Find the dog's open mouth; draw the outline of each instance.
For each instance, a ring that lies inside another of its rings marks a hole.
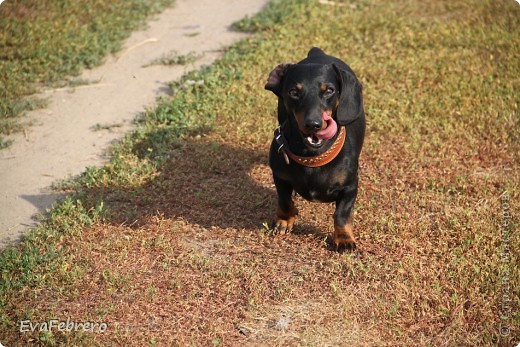
[[[318,138],[316,135],[310,135],[305,138],[306,143],[311,147],[316,148],[318,148],[322,146],[323,142],[323,140]]]
[[[313,134],[306,136],[305,139],[307,145],[313,148],[320,148],[323,144],[323,140],[328,140],[334,137],[338,130],[337,124],[331,116],[325,112],[323,112],[322,117],[324,125],[321,130]]]

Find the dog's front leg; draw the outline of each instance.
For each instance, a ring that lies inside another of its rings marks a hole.
[[[276,212],[274,226],[274,232],[277,233],[282,233],[282,234],[291,232],[297,215],[297,210],[292,199],[293,188],[289,183],[278,178],[274,175],[274,181],[276,188],[278,196],[278,206]]]
[[[354,183],[348,186],[343,192],[336,202],[336,209],[334,215],[334,228],[333,241],[337,250],[339,251],[343,249],[350,250],[356,250],[356,245],[353,230],[352,221],[353,209],[357,194],[358,186],[358,179]]]

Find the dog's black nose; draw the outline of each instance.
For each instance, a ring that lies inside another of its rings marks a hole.
[[[322,124],[321,120],[310,120],[305,123],[306,128],[310,131],[316,131],[321,129]]]

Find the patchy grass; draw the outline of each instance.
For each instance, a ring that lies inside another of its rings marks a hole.
[[[166,54],[159,58],[154,60],[145,66],[146,67],[156,65],[184,65],[193,64],[203,56],[194,52],[190,52],[186,54],[180,54],[176,51],[173,51]]]
[[[92,131],[99,131],[106,130],[110,131],[115,128],[119,128],[123,126],[125,124],[121,122],[116,122],[114,123],[103,123],[105,124],[98,123],[91,127]]]
[[[80,1],[59,2],[48,0],[39,0],[17,1],[4,1],[0,7],[0,46],[1,50],[0,73],[2,80],[0,87],[0,135],[5,135],[20,130],[23,126],[20,122],[20,117],[25,111],[45,106],[45,100],[34,100],[26,97],[36,92],[44,85],[54,85],[68,76],[78,75],[83,68],[91,68],[101,63],[106,55],[120,49],[122,41],[134,30],[143,24],[144,19],[171,4],[174,0],[161,0],[147,1],[139,0],[91,1],[87,3]],[[0,139],[0,147],[7,142]]]
[[[50,218],[19,246],[5,252],[1,261],[1,341],[9,346],[18,343],[112,345],[128,344],[173,345],[306,345],[513,346],[520,340],[518,300],[519,276],[517,262],[519,193],[518,158],[518,58],[520,8],[516,3],[491,1],[381,2],[373,0],[335,6],[307,1],[274,1],[263,14],[236,25],[259,31],[256,36],[232,47],[221,61],[171,84],[175,97],[164,99],[139,120],[139,128],[115,147],[112,161],[101,169],[89,168],[80,178],[62,185],[78,195],[53,211]],[[368,126],[361,162],[361,185],[354,222],[360,250],[351,254],[339,254],[329,250],[326,239],[332,228],[333,205],[297,201],[300,213],[294,234],[273,237],[264,230],[274,211],[276,199],[266,155],[276,123],[276,98],[262,87],[269,72],[277,63],[300,60],[313,44],[348,61],[363,83]],[[103,333],[67,332],[19,332],[19,322],[28,319],[35,322],[69,318],[76,322],[106,322],[109,328]]]

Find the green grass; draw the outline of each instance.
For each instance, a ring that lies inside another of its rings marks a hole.
[[[373,0],[340,6],[320,5],[311,1],[274,1],[263,13],[234,25],[257,34],[233,46],[217,64],[194,72],[171,84],[175,96],[163,99],[138,120],[138,129],[114,147],[112,160],[103,168],[89,168],[78,178],[60,186],[76,195],[54,209],[48,219],[18,247],[5,251],[0,263],[2,278],[0,286],[1,341],[10,345],[17,341],[62,344],[112,345],[118,343],[170,345],[345,345],[465,346],[515,345],[520,339],[518,308],[518,256],[513,250],[518,243],[519,178],[518,95],[520,68],[516,53],[520,38],[520,7],[514,1],[485,1],[385,2]],[[360,253],[338,254],[328,250],[325,239],[331,227],[332,206],[297,201],[300,212],[294,235],[271,236],[264,228],[273,213],[276,199],[267,163],[267,151],[276,123],[276,97],[262,88],[270,70],[279,63],[301,59],[313,45],[342,58],[355,70],[363,85],[368,128],[361,160],[360,189],[354,223]],[[79,321],[109,322],[106,334],[56,333],[18,334],[15,324],[24,318],[39,321],[70,316]],[[500,336],[500,325],[510,328],[510,336]]]
[[[202,57],[199,55],[194,52],[190,52],[186,54],[180,54],[176,51],[172,51],[153,61],[144,66],[146,67],[154,65],[185,65],[192,64],[198,59]]]
[[[91,68],[102,63],[106,56],[119,50],[124,39],[134,30],[143,25],[145,19],[171,4],[174,0],[163,0],[145,1],[141,0],[91,1],[87,2],[77,1],[60,2],[44,0],[14,1],[4,1],[0,7],[0,55],[0,74],[2,81],[0,88],[0,135],[6,135],[20,130],[23,126],[20,117],[25,111],[45,106],[45,100],[33,100],[29,96],[39,91],[43,86],[54,85],[67,77],[77,75],[85,68]],[[7,141],[0,139],[0,147],[7,145]]]

